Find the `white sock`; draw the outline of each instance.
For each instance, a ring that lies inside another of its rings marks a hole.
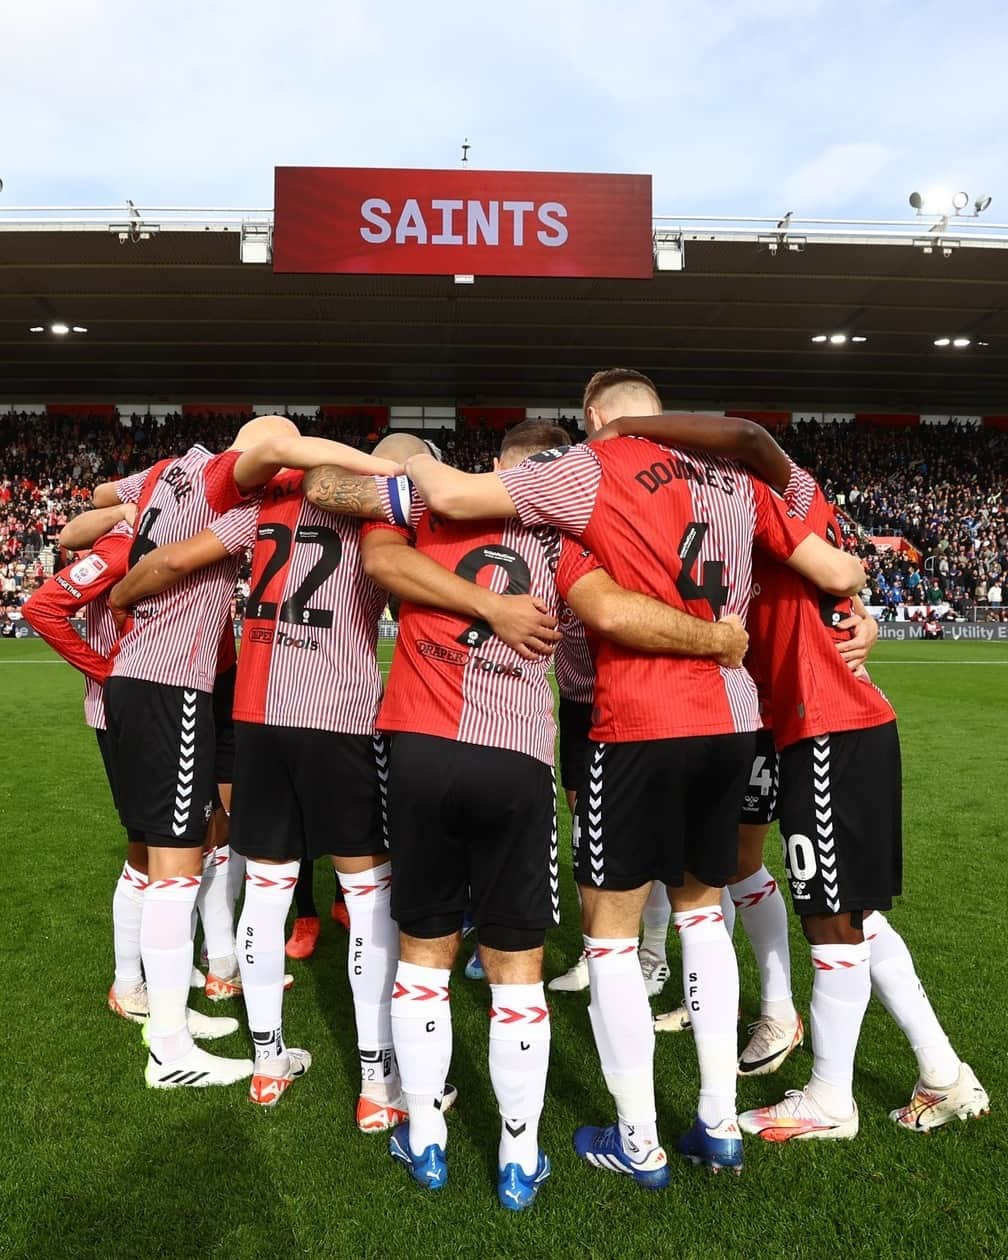
[[[936,1015],[916,973],[912,958],[904,941],[880,912],[874,912],[864,918],[863,931],[870,948],[870,973],[872,990],[907,1037],[917,1058],[919,1075],[922,1082],[933,1087],[944,1087],[957,1082],[961,1063]]]
[[[736,907],[729,887],[721,888],[720,908],[724,921],[725,929],[730,939],[733,938],[736,919]]]
[[[684,1000],[691,1020],[700,1072],[700,1090],[697,1113],[704,1125],[715,1126],[726,1120],[734,1121],[736,1117],[737,1037],[737,1019],[739,992],[737,960],[719,907],[709,906],[673,914],[681,945]]]
[[[402,1090],[409,1114],[409,1145],[414,1155],[420,1155],[430,1145],[446,1146],[447,1128],[440,1107],[452,1051],[452,1028],[449,995],[450,970],[425,967],[400,961],[397,967],[393,989],[391,1023],[395,1052],[402,1080]]]
[[[230,855],[227,867],[228,899],[231,909],[232,919],[244,888],[244,882],[246,870],[246,858],[230,848]]]
[[[148,883],[147,876],[137,871],[126,861],[116,885],[112,903],[113,921],[113,936],[115,963],[115,979],[114,986],[117,993],[122,994],[135,987],[142,978],[141,959],[141,929],[143,905],[143,893]]]
[[[585,935],[584,944],[589,971],[591,999],[588,1010],[605,1082],[615,1102],[623,1146],[631,1156],[643,1160],[659,1144],[654,1093],[653,1064],[655,1039],[652,1018],[638,959],[637,940],[593,938]]]
[[[527,985],[508,984],[490,985],[489,1072],[502,1121],[498,1165],[501,1169],[516,1161],[527,1175],[534,1173],[538,1164],[538,1125],[544,1102],[550,1047],[550,1020],[542,982]]]
[[[300,865],[298,860],[274,865],[249,859],[246,865],[244,906],[238,928],[239,966],[249,1027],[254,1045],[256,1064],[285,1055],[282,1031],[283,986],[285,969],[285,923]]]
[[[230,848],[225,845],[206,852],[203,858],[203,878],[197,902],[211,974],[223,979],[231,979],[238,971],[235,949],[233,903],[229,898],[229,884]]]
[[[189,1052],[193,1045],[186,1019],[193,951],[192,914],[201,881],[199,876],[178,876],[150,882],[144,892],[141,928],[141,952],[149,999],[149,1034],[151,1055],[160,1063],[175,1061]]]
[[[732,903],[737,908],[756,960],[760,975],[762,1014],[783,1024],[793,1024],[797,1018],[792,998],[787,909],[775,879],[763,865],[756,873],[728,887]]]
[[[656,955],[667,962],[667,938],[671,909],[665,885],[660,881],[654,881],[642,914],[642,923],[643,927],[641,947]]]
[[[338,874],[350,921],[348,959],[348,972],[354,1007],[361,1072],[361,1093],[379,1102],[394,1102],[400,1094],[400,1080],[394,1054],[391,1021],[391,997],[399,951],[398,929],[390,914],[391,866],[387,862],[370,870],[352,875]]]
[[[869,946],[866,941],[860,944],[812,945],[811,953],[814,970],[811,1006],[811,1021],[814,1061],[808,1093],[832,1116],[842,1118],[851,1115],[854,1105],[852,1089],[855,1053],[865,1012],[870,999]]]

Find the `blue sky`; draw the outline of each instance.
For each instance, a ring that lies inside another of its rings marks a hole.
[[[925,0],[824,0],[685,2],[562,0],[405,4],[399,0],[266,3],[262,0],[130,5],[104,0],[7,0],[1,28],[0,205],[93,204],[271,206],[273,165],[454,166],[467,135],[473,163],[487,168],[651,172],[655,213],[905,217],[909,191],[939,186],[994,194],[989,221],[1008,222],[1007,94],[1008,20],[1001,5],[983,0],[958,8]]]

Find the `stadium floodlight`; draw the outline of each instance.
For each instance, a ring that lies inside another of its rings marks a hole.
[[[453,277],[455,285],[473,285],[475,282],[475,276],[472,274],[457,274]]]
[[[921,192],[915,191],[909,195],[909,203],[912,208],[919,212],[923,209],[924,202]]]
[[[951,343],[951,339],[947,337],[942,337],[934,340],[933,345],[940,348],[948,347]]]
[[[29,332],[35,334],[39,334],[45,332],[44,326],[38,325],[29,328]]]
[[[62,322],[55,322],[49,326],[51,333],[58,336],[66,336],[70,331],[70,326]]]
[[[811,341],[814,343],[825,343],[828,339],[826,334],[819,334],[812,336]]]
[[[829,336],[829,344],[840,345],[847,343],[847,335],[843,333],[834,333]]]
[[[967,337],[957,337],[952,339],[952,344],[954,348],[964,348],[971,345],[971,338]]]
[[[974,213],[978,215],[984,212],[990,205],[993,198],[987,194],[982,194],[975,199],[974,204]]]
[[[964,191],[957,191],[952,198],[952,205],[957,214],[961,212],[967,205],[969,201],[969,195]]]
[[[853,343],[861,344],[867,342],[867,337],[859,335],[857,336],[852,336],[850,340]]]
[[[77,325],[72,326],[72,331],[76,334],[84,334],[88,332],[88,328],[85,326]]]

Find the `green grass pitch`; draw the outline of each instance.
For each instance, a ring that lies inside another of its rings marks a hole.
[[[110,900],[123,849],[92,733],[81,724],[81,680],[37,641],[0,642],[0,816],[3,820],[2,903],[3,1090],[0,1105],[0,1256],[7,1257],[478,1257],[843,1257],[1007,1257],[1005,1196],[1008,1021],[1005,1012],[1005,794],[1008,739],[1008,650],[988,644],[880,644],[872,670],[900,713],[905,763],[906,894],[892,914],[958,1051],[970,1061],[992,1096],[992,1116],[920,1137],[896,1130],[886,1112],[909,1097],[916,1065],[900,1033],[876,1004],[869,1009],[858,1053],[856,1087],[862,1130],[855,1142],[771,1147],[747,1141],[745,1175],[713,1177],[675,1160],[671,1188],[658,1196],[575,1161],[569,1139],[577,1124],[611,1119],[582,995],[555,995],[549,1089],[541,1134],[555,1171],[532,1212],[516,1217],[497,1208],[494,1181],[498,1121],[486,1069],[487,997],[483,984],[453,980],[454,1080],[461,1098],[449,1122],[450,1183],[441,1195],[425,1197],[388,1158],[384,1137],[361,1137],[352,1125],[357,1075],[352,1013],[345,975],[346,936],[327,919],[315,958],[290,966],[297,980],[284,1005],[287,1038],[314,1054],[313,1071],[269,1114],[250,1105],[243,1089],[157,1093],[143,1089],[140,1031],[109,1014],[104,999],[112,974]],[[660,1128],[668,1147],[691,1118],[698,1081],[689,1033],[658,1037],[656,1060]],[[741,1083],[740,1106],[758,1106],[805,1082],[811,1063],[806,1047],[775,1076]],[[575,898],[569,875],[564,884],[563,925],[546,944],[549,976],[564,968],[580,945]],[[807,1013],[811,977],[807,951],[796,927],[792,933],[796,1002]],[[756,975],[744,936],[737,934],[746,1018],[756,1010]],[[327,905],[333,877],[321,864],[315,869],[319,905]],[[220,1045],[224,1053],[247,1053],[244,1031]],[[659,1009],[679,999],[675,970]],[[780,875],[779,849],[771,839],[768,863]]]

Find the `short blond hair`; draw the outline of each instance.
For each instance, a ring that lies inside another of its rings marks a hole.
[[[586,412],[589,406],[597,406],[602,395],[613,389],[622,388],[648,391],[658,411],[662,410],[661,400],[653,381],[642,373],[633,369],[621,368],[611,368],[596,372],[590,379],[585,388],[583,399],[583,408]]]

